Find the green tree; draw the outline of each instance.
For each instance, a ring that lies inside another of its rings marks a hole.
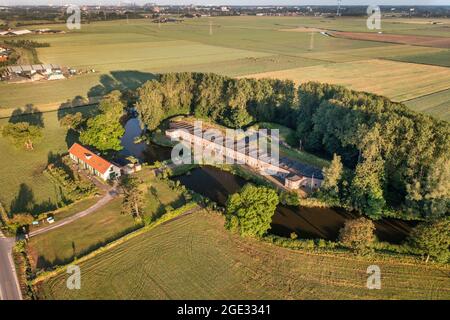
[[[161,85],[158,81],[153,80],[147,82],[138,90],[139,94],[139,98],[136,104],[136,108],[140,115],[141,119],[146,126],[148,130],[153,130],[157,128],[162,120],[164,116],[163,101],[163,96],[162,92]]]
[[[99,115],[92,119],[89,119],[87,124],[88,128],[80,133],[80,141],[84,144],[93,146],[97,149],[101,151],[106,151],[111,150],[118,151],[122,150],[121,139],[125,131],[122,125],[118,122],[110,122],[105,115]]]
[[[327,168],[323,168],[324,181],[323,182],[322,186],[324,189],[333,190],[337,193],[339,191],[338,184],[342,176],[343,170],[343,165],[341,161],[341,157],[338,155],[334,154],[333,159],[329,167]]]
[[[82,131],[80,135],[80,140],[83,144],[90,145],[101,151],[107,151],[111,150],[115,151],[119,151],[124,148],[121,144],[121,139],[125,131],[120,121],[123,115],[124,104],[120,99],[120,92],[116,91],[113,91],[101,101],[99,106],[100,114],[95,117],[88,120],[86,130]]]
[[[382,142],[378,126],[374,126],[370,131],[361,130],[360,133],[363,137],[361,140],[361,153],[364,160],[356,166],[355,175],[353,179],[351,188],[353,205],[361,212],[374,219],[378,219],[382,217],[382,212],[386,204],[383,192],[384,167],[385,163],[381,156],[381,146]]]
[[[292,192],[282,191],[280,194],[279,198],[280,202],[284,205],[294,206],[298,206],[300,203],[298,194],[296,192]]]
[[[144,204],[144,193],[140,187],[141,181],[137,178],[133,176],[129,175],[123,175],[120,180],[120,186],[124,196],[122,203],[122,214],[131,214],[135,218],[142,219],[144,214],[143,210]]]
[[[374,233],[375,227],[373,222],[366,218],[362,217],[360,218],[346,221],[344,227],[340,230],[339,235],[339,241],[346,246],[350,248],[359,254],[364,254],[369,252],[372,244],[375,239]]]
[[[79,131],[82,126],[85,122],[86,121],[83,117],[82,112],[78,112],[74,114],[68,114],[62,118],[60,120],[60,125],[65,128],[77,131]]]
[[[2,130],[2,135],[10,139],[14,145],[19,146],[24,146],[28,150],[34,150],[34,143],[35,143],[42,139],[42,129],[37,126],[31,125],[27,122],[19,122],[17,123],[10,123],[4,126]]]
[[[241,191],[230,196],[227,202],[226,210],[227,214],[227,219],[226,228],[233,230],[238,230],[242,236],[255,236],[260,237],[264,235],[270,228],[272,217],[279,202],[279,198],[275,190],[265,187],[255,186],[251,184],[248,184],[243,187]]]
[[[411,233],[409,239],[412,246],[421,252],[426,255],[426,262],[428,262],[430,257],[436,259],[436,261],[444,263],[450,261],[450,219],[447,217],[430,222],[422,223],[415,227]]]

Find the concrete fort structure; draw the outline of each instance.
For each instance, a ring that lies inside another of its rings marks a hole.
[[[174,141],[179,141],[193,151],[195,160],[190,163],[214,163],[239,164],[246,165],[258,171],[263,175],[272,175],[282,180],[286,188],[295,190],[301,187],[308,187],[312,189],[317,189],[322,184],[323,178],[321,170],[310,166],[295,162],[286,158],[279,158],[278,145],[278,141],[264,132],[248,131],[241,135],[237,134],[231,139],[230,134],[224,135],[222,131],[216,128],[207,128],[205,131],[201,126],[193,125],[187,122],[177,121],[172,121],[166,131],[166,135]],[[266,141],[267,145],[262,147],[261,146],[261,141]],[[271,146],[269,152],[267,144]],[[188,155],[188,159],[191,160],[191,155]],[[266,140],[270,140],[269,144]]]

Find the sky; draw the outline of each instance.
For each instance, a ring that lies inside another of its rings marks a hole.
[[[0,5],[41,5],[52,4],[56,5],[65,4],[105,4],[134,3],[139,4],[152,3],[156,3],[160,5],[175,4],[173,5],[182,4],[211,5],[336,5],[338,0],[127,0],[123,1],[119,0],[0,0]],[[342,0],[342,5],[398,5],[450,5],[450,0],[365,0]]]

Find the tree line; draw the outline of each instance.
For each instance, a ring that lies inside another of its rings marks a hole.
[[[309,82],[296,87],[291,80],[263,79],[235,79],[215,74],[203,73],[168,73],[146,83],[138,91],[137,109],[148,130],[155,130],[163,120],[175,115],[190,115],[211,120],[231,128],[243,128],[255,122],[272,122],[284,125],[295,130],[298,142],[295,146],[314,153],[325,154],[331,158],[336,154],[335,162],[341,162],[351,169],[348,173],[343,171],[338,163],[333,166],[340,171],[336,173],[328,172],[334,179],[319,193],[323,199],[348,208],[357,210],[375,219],[401,212],[403,217],[414,218],[431,218],[445,216],[450,210],[450,127],[448,122],[437,120],[429,116],[411,111],[405,106],[383,97],[368,93],[352,91],[341,86]]]

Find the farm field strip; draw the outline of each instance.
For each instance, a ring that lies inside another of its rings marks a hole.
[[[432,55],[435,53],[446,52],[445,49],[404,45],[388,45],[380,47],[367,48],[321,52],[312,52],[299,55],[306,58],[319,59],[331,62],[349,62],[359,60],[365,60],[371,58],[389,58],[399,56],[403,56],[407,57],[422,54],[425,56]]]
[[[345,255],[322,255],[288,250],[254,240],[242,238],[225,230],[223,216],[202,212],[198,212],[160,226],[136,237],[81,263],[80,267],[83,271],[83,285],[81,290],[68,290],[65,284],[67,275],[61,273],[38,285],[40,298],[57,299],[239,299],[344,299],[352,298],[367,299],[387,298],[396,299],[448,299],[450,295],[450,280],[446,275],[448,268],[417,265],[386,261],[369,261]],[[378,264],[383,271],[383,290],[369,290],[365,287],[367,264]],[[328,290],[331,284],[335,290]]]
[[[307,67],[250,75],[246,77],[291,79],[298,84],[309,81],[317,81],[327,83],[338,84],[346,86],[354,90],[370,92],[386,96],[395,101],[403,101],[408,100],[450,88],[450,69],[442,67],[406,63],[375,59],[341,63],[334,63],[323,65]],[[355,74],[354,70],[358,70],[358,74]]]
[[[424,96],[411,100],[404,102],[410,108],[417,111],[427,113],[439,118],[450,121],[450,89]]]
[[[405,55],[393,56],[389,58],[396,61],[426,64],[439,66],[450,67],[450,50],[444,50],[446,51],[423,53],[417,52],[416,54],[410,55]]]
[[[138,43],[95,46],[90,46],[88,55],[84,46],[75,48],[45,48],[39,51],[41,59],[47,62],[51,61],[59,64],[77,67],[111,65],[112,67],[103,71],[108,71],[121,69],[122,64],[129,64],[135,62],[144,62],[138,65],[147,69],[164,66],[178,60],[178,64],[188,64],[193,62],[215,62],[223,60],[231,60],[246,57],[259,57],[268,55],[268,54],[235,49],[227,49],[184,41],[167,41],[171,45],[165,46],[163,42],[156,46],[154,43],[146,44]],[[69,49],[72,51],[70,56],[66,51]]]

